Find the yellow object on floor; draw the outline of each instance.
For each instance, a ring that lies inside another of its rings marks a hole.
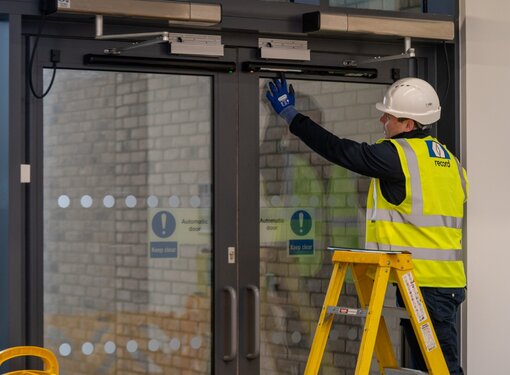
[[[380,374],[426,374],[420,371],[399,368],[384,318],[381,316],[387,287],[390,278],[396,281],[404,302],[430,375],[449,375],[448,369],[419,287],[414,276],[411,254],[407,252],[400,252],[330,248],[333,252],[333,270],[305,370],[305,375],[314,375],[318,373],[333,321],[334,315],[358,316],[366,319],[355,371],[355,375],[369,375],[374,349],[378,362]],[[348,267],[351,269],[361,308],[341,307],[337,305]],[[369,268],[376,268],[374,280],[367,275]]]
[[[41,358],[44,365],[44,370],[18,370],[2,374],[3,375],[59,375],[59,368],[57,360],[54,354],[49,350],[44,348],[33,346],[19,346],[6,349],[0,352],[0,366],[5,362],[13,358],[29,356]]]

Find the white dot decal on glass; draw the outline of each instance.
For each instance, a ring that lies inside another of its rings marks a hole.
[[[147,199],[147,203],[148,207],[153,208],[157,207],[158,205],[158,198],[156,196],[152,195],[150,195]]]
[[[200,205],[201,201],[200,197],[196,196],[192,196],[190,199],[190,205],[194,208],[198,208]]]
[[[200,337],[196,336],[192,338],[190,342],[190,346],[194,349],[199,349],[201,347],[202,341]]]
[[[168,200],[169,206],[173,208],[179,207],[180,205],[180,200],[177,196],[173,195]]]
[[[58,206],[62,208],[66,208],[69,207],[70,203],[70,198],[66,195],[61,195],[58,199]]]
[[[115,198],[111,195],[106,195],[103,200],[103,203],[104,207],[108,208],[112,208],[115,204]]]
[[[109,341],[104,344],[104,351],[108,354],[113,354],[116,350],[116,346],[114,342],[110,341]]]
[[[271,205],[274,206],[279,206],[281,203],[281,198],[278,196],[272,196],[270,199]]]
[[[81,349],[83,354],[88,356],[92,354],[94,350],[94,346],[93,344],[89,342],[85,342],[82,346],[82,348]]]
[[[70,344],[66,343],[62,343],[59,348],[59,352],[61,356],[66,357],[70,355],[72,350]]]
[[[130,195],[126,197],[125,201],[125,205],[130,208],[134,208],[136,206],[137,202],[136,196]]]
[[[81,199],[81,206],[85,208],[89,208],[92,206],[93,202],[93,201],[92,197],[88,195],[83,195]]]
[[[310,205],[310,206],[315,207],[319,206],[320,200],[319,201],[319,197],[315,196],[312,196],[309,201]]]
[[[148,343],[148,349],[153,352],[154,352],[158,351],[160,347],[160,343],[159,341],[155,339],[151,339]]]
[[[291,339],[293,343],[299,343],[301,341],[302,337],[301,333],[297,331],[294,331],[291,336]]]
[[[174,338],[169,342],[170,349],[175,351],[179,349],[181,344],[180,343],[179,339],[175,338]]]
[[[275,331],[272,335],[272,342],[275,344],[281,344],[283,341],[283,337],[282,333],[276,332]]]
[[[290,200],[290,204],[295,207],[299,206],[300,200],[298,196],[292,196]]]
[[[138,345],[136,341],[132,340],[131,340],[127,342],[126,348],[128,352],[133,353],[137,351],[138,349]]]

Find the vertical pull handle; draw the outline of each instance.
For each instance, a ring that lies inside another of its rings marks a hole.
[[[237,338],[236,336],[238,328],[237,311],[237,298],[236,291],[230,286],[225,286],[224,291],[227,296],[225,306],[226,306],[225,313],[225,320],[226,322],[230,321],[230,325],[226,324],[229,330],[226,335],[225,340],[225,354],[222,359],[227,362],[234,360],[237,354]],[[226,315],[228,310],[228,316]]]
[[[248,300],[249,305],[248,312],[249,316],[248,317],[249,326],[248,333],[249,338],[248,349],[249,351],[246,356],[249,359],[254,359],[258,357],[260,352],[260,293],[258,287],[254,285],[247,285],[246,289],[247,289],[249,297]]]

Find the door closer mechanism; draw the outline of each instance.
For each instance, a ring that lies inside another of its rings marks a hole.
[[[359,61],[350,59],[343,60],[343,66],[355,66],[379,62],[384,61],[388,61],[402,59],[408,59],[416,57],[415,49],[411,47],[411,37],[405,37],[404,42],[404,52],[400,54],[396,55],[382,56],[378,56],[371,58]]]

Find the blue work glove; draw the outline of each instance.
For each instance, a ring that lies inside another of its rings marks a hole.
[[[268,82],[269,89],[266,93],[266,97],[270,102],[275,112],[281,116],[289,123],[290,123],[297,113],[294,107],[295,103],[295,93],[292,84],[289,87],[282,72],[279,79],[274,79],[274,82]]]

